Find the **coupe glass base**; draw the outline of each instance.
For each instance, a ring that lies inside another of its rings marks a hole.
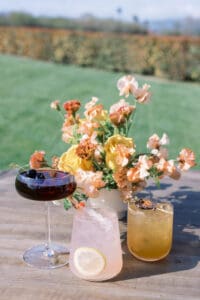
[[[27,264],[37,268],[44,269],[53,269],[61,267],[68,264],[69,252],[67,248],[57,244],[51,244],[51,248],[47,250],[46,244],[40,244],[42,245],[38,245],[31,248],[24,252],[23,259]]]

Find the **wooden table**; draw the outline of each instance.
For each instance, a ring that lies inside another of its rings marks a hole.
[[[0,291],[0,300],[30,300],[34,299],[41,300],[67,300],[72,299],[76,300],[121,299],[152,300],[161,299],[176,300],[180,299],[195,300],[200,299],[200,183],[200,172],[194,171],[184,175],[180,181],[165,180],[162,186],[162,191],[155,191],[156,197],[168,198],[173,202],[175,210],[174,239],[173,247],[169,256],[162,261],[155,263],[144,263],[133,258],[128,252],[125,241],[123,242],[124,264],[122,271],[117,277],[109,281],[96,283],[84,281],[77,278],[72,274],[67,266],[52,271],[36,269],[28,266],[23,262],[22,257],[24,250],[43,241],[45,237],[44,232],[44,214],[43,203],[31,201],[22,198],[15,193],[14,182],[15,174],[11,172],[1,173],[0,178]],[[69,243],[73,215],[73,211],[65,212],[61,206],[55,208],[53,214],[53,220],[56,238],[65,244]],[[120,223],[122,231],[126,226],[125,222]]]

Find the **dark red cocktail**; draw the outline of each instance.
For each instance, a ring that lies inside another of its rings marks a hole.
[[[46,234],[47,238],[46,243],[32,247],[32,248],[27,250],[23,255],[24,261],[33,266],[40,268],[46,269],[50,269],[60,267],[68,263],[68,256],[69,252],[67,248],[60,245],[55,244],[51,242],[50,231],[50,201],[59,200],[72,195],[76,188],[76,183],[73,175],[69,173],[60,171],[55,169],[48,168],[36,169],[38,170],[30,169],[20,169],[16,177],[15,186],[18,193],[23,197],[33,200],[41,201],[45,201],[46,206],[47,210],[46,221]]]
[[[17,175],[15,184],[17,192],[23,197],[28,198],[34,200],[47,201],[51,201],[61,199],[66,197],[72,194],[76,188],[76,184],[73,175],[61,171],[48,169],[39,170],[38,171],[34,170],[22,171]]]

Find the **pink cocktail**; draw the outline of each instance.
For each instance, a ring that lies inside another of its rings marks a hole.
[[[83,279],[94,281],[101,281],[109,279],[117,275],[121,271],[122,265],[122,254],[118,221],[116,213],[110,210],[101,209],[83,208],[84,209],[77,210],[74,217],[70,253],[70,259],[69,259],[71,271],[77,276]]]

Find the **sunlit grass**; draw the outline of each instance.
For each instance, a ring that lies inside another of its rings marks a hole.
[[[58,113],[50,109],[50,104],[52,100],[59,99],[63,101],[70,99],[79,99],[83,104],[90,100],[92,96],[97,96],[100,100],[107,108],[119,99],[118,91],[116,88],[116,81],[122,74],[118,73],[114,73],[91,69],[84,69],[73,66],[66,66],[9,56],[0,55],[0,101],[1,107],[0,124],[1,142],[0,153],[1,157],[0,162],[0,169],[7,169],[11,162],[16,162],[20,164],[26,163],[31,153],[35,150],[44,150],[48,153],[49,157],[54,154],[59,155],[67,149],[67,145],[61,141],[61,130],[62,121]],[[141,84],[145,82],[150,83],[153,95],[151,104],[145,105],[139,105],[136,114],[136,122],[132,130],[132,135],[136,143],[139,150],[145,151],[147,137],[156,132],[160,135],[165,131],[171,138],[170,155],[175,157],[183,146],[190,147],[194,149],[199,156],[200,142],[200,120],[199,116],[200,108],[200,85],[180,82],[172,82],[149,77],[136,76]]]

